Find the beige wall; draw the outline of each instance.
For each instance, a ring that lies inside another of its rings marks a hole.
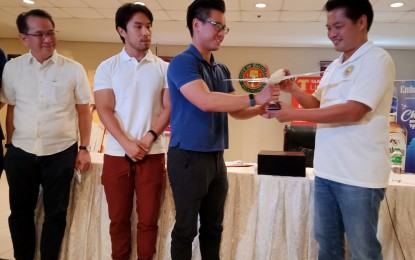
[[[293,73],[299,73],[319,71],[319,60],[334,60],[339,55],[331,48],[275,48],[233,47],[223,47],[214,54],[216,59],[229,67],[233,77],[237,78],[242,67],[249,63],[259,63],[268,65],[271,72],[283,67],[289,67]],[[247,120],[235,120],[230,117],[230,149],[226,151],[225,156],[226,160],[242,160],[246,162],[256,162],[259,150],[282,150],[283,142],[283,125],[274,120],[267,120],[260,117]],[[66,42],[60,41],[58,47],[58,52],[79,62],[90,72],[94,71],[100,62],[115,54],[122,48],[122,44],[110,43]],[[415,50],[388,50],[395,61],[397,69],[397,79],[415,79]],[[0,46],[8,54],[21,54],[27,52],[25,48],[17,39],[0,39]],[[184,50],[188,46],[164,46],[157,46],[158,56],[173,56]],[[0,113],[2,124],[4,127],[5,108]],[[283,93],[282,100],[289,102],[291,97]],[[235,87],[239,93],[244,93],[239,84],[235,83]],[[156,46],[152,46],[152,51],[155,52]]]

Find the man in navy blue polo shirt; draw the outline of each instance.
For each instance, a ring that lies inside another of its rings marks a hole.
[[[228,187],[227,174],[223,156],[223,150],[228,148],[228,113],[233,117],[239,119],[245,119],[264,114],[266,105],[273,100],[277,100],[279,95],[279,87],[267,85],[259,94],[239,95],[234,95],[234,88],[230,82],[224,82],[223,79],[230,78],[230,72],[226,66],[215,61],[212,51],[217,51],[229,30],[226,25],[225,16],[225,3],[221,0],[196,0],[188,7],[187,16],[187,26],[192,37],[192,43],[187,50],[175,57],[170,63],[167,75],[172,108],[171,119],[171,137],[168,154],[168,172],[176,208],[176,221],[172,234],[171,254],[173,259],[187,260],[192,258],[192,242],[197,233],[198,216],[200,215],[200,246],[202,259],[219,259],[219,253],[224,213],[224,205]]]

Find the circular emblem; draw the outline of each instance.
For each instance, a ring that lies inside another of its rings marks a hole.
[[[344,74],[344,77],[348,77],[353,71],[354,67],[353,65],[350,66],[345,69],[343,76]]]
[[[257,63],[250,63],[242,68],[239,74],[239,79],[246,79],[263,78],[267,77],[267,72],[266,68],[262,65]],[[258,82],[240,81],[239,82],[240,84],[243,89],[247,92],[252,93],[256,93],[262,90],[265,85],[265,83]]]

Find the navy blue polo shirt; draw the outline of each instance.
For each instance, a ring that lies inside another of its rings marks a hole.
[[[215,92],[229,93],[234,91],[232,83],[228,81],[224,83],[223,79],[230,78],[230,73],[227,67],[223,64],[217,63],[212,54],[210,64],[204,60],[198,50],[191,44],[188,49],[180,54],[173,58],[169,65],[167,76],[172,109],[170,122],[171,126],[171,137],[169,146],[192,151],[207,152],[222,151],[228,148],[229,143],[228,132],[228,114],[225,112],[205,112],[200,109],[187,100],[179,90],[182,86],[192,81],[200,79],[204,80],[210,91]]]

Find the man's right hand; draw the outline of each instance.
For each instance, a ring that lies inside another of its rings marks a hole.
[[[255,95],[255,100],[256,104],[261,105],[266,104],[272,101],[278,101],[279,99],[280,92],[280,88],[279,84],[273,85],[271,85],[267,84],[260,92]]]
[[[296,85],[294,79],[287,79],[285,80],[284,80],[279,83],[280,87],[281,90],[285,92],[292,93],[300,88]],[[288,70],[290,69],[284,69],[285,75],[287,76],[291,75],[291,72]]]
[[[145,156],[147,154],[148,150],[144,149],[139,140],[131,140],[126,147],[123,147],[127,156],[128,156],[134,161],[142,160]]]

